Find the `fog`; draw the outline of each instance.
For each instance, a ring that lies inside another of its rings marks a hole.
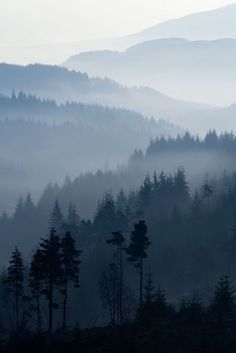
[[[164,1],[78,1],[40,2],[25,0],[17,5],[11,0],[0,4],[0,146],[0,265],[3,269],[0,273],[0,352],[73,352],[159,352],[174,353],[177,347],[184,353],[202,350],[209,353],[235,351],[236,303],[233,283],[236,279],[236,165],[235,161],[236,149],[236,66],[236,4],[189,16],[190,12],[230,3],[226,1]],[[81,38],[100,36],[108,32],[108,39],[79,42]]]
[[[213,41],[188,41],[184,39],[172,38],[149,41],[136,45],[121,53],[108,51],[84,53],[70,58],[63,64],[69,68],[87,72],[91,75],[108,76],[126,85],[137,85],[148,86],[160,91],[165,94],[178,99],[190,101],[194,101],[211,105],[228,105],[235,102],[235,70],[236,40],[232,39],[225,39]]]

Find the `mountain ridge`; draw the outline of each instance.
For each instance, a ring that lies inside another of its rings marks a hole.
[[[183,100],[201,102],[211,105],[229,105],[235,102],[236,80],[235,74],[236,70],[236,39],[219,39],[212,41],[201,40],[193,41],[181,38],[164,38],[143,42],[135,45],[122,52],[115,52],[101,51],[79,54],[68,59],[64,64],[66,68],[87,72],[91,75],[97,75],[101,77],[105,75],[126,85],[130,86],[135,85],[148,86],[162,92],[168,96]]]
[[[51,44],[20,48],[15,47],[5,48],[0,48],[0,55],[1,61],[12,63],[26,64],[38,62],[46,64],[59,64],[71,56],[82,52],[105,49],[122,51],[133,45],[143,41],[160,38],[161,37],[181,37],[189,39],[209,39],[226,38],[231,37],[236,38],[236,29],[235,25],[236,19],[236,3],[231,4],[211,10],[203,11],[176,18],[165,21],[135,33],[123,37],[109,38],[95,40],[95,39],[76,42]],[[214,31],[210,34],[204,24],[202,17],[210,16],[212,18],[212,14],[217,17],[214,19],[207,19],[206,23],[210,21],[215,25],[215,23],[221,23],[221,27],[218,25],[214,27]],[[195,19],[196,18],[202,18],[198,21],[198,25],[193,28],[194,33],[190,35],[191,26],[185,24],[189,20]],[[227,20],[225,20],[223,26],[217,15],[227,12]],[[178,32],[177,28],[168,28],[173,26],[181,26],[184,21],[184,32]],[[164,26],[164,32],[158,33],[159,29],[162,31]]]

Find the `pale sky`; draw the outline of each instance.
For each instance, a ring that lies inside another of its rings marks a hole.
[[[236,2],[228,0],[0,0],[0,46],[33,45],[52,43],[57,43],[70,42],[94,38],[106,38],[131,34],[163,21],[173,18],[200,11],[211,9],[230,4]]]

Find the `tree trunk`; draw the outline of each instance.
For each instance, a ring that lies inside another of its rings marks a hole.
[[[15,297],[16,301],[16,328],[18,331],[19,327],[19,296],[17,292]]]
[[[124,324],[123,323],[123,264],[122,253],[122,249],[120,249],[120,290],[119,297],[120,295],[119,306],[119,315],[120,325]]]
[[[142,307],[143,301],[143,259],[141,256],[140,261],[140,308]]]
[[[53,321],[53,285],[52,280],[50,280],[49,285],[49,316],[48,331],[50,335],[52,333]]]
[[[40,304],[40,289],[38,289],[37,296],[37,331],[40,332],[41,330],[41,319]]]
[[[67,284],[67,280],[65,277],[64,286],[64,294],[63,309],[63,328],[65,331],[66,327],[66,313],[67,305],[68,291]]]

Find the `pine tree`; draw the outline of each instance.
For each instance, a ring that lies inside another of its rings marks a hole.
[[[125,213],[125,212],[127,205],[127,199],[125,193],[123,189],[121,189],[117,196],[116,206],[117,210],[123,212],[121,213]]]
[[[135,224],[134,229],[131,234],[131,236],[130,243],[127,249],[128,260],[133,263],[138,270],[139,272],[140,282],[139,289],[140,303],[140,307],[142,307],[143,299],[143,260],[147,258],[147,253],[146,251],[151,243],[148,238],[146,234],[147,234],[147,228],[146,224],[144,220],[142,220]]]
[[[41,312],[41,301],[40,301],[43,288],[44,270],[44,258],[42,253],[40,249],[38,249],[34,254],[30,265],[29,280],[29,285],[31,289],[32,293],[32,297],[35,301],[36,303],[33,307],[34,310],[36,310],[37,316],[37,328],[38,332],[40,331],[42,327]]]
[[[229,250],[230,256],[229,255],[230,271],[232,273],[234,273],[236,264],[236,256],[235,258],[236,250],[236,214],[234,214],[234,221],[231,229],[232,233],[231,238]]]
[[[189,302],[187,306],[188,317],[190,322],[190,323],[194,324],[195,323],[199,323],[201,319],[203,311],[203,307],[198,293],[197,290],[194,290],[192,294]]]
[[[29,193],[26,198],[24,202],[24,211],[25,211],[27,215],[31,216],[33,215],[35,210],[35,206],[32,200],[31,195],[30,193]]]
[[[53,309],[58,306],[54,301],[54,292],[55,288],[61,284],[62,274],[60,247],[61,246],[59,237],[56,233],[56,230],[52,228],[50,234],[49,238],[41,240],[43,241],[40,244],[40,249],[42,256],[43,274],[44,286],[43,293],[48,301],[48,313],[49,317],[48,322],[48,330],[50,334],[52,332],[53,324]]]
[[[155,298],[155,287],[153,283],[152,274],[150,270],[149,270],[148,274],[144,288],[144,300],[143,305],[138,307],[136,317],[137,315],[137,320],[143,322],[148,322],[152,320],[153,314],[153,305]]]
[[[175,176],[174,181],[174,185],[175,197],[176,203],[182,207],[186,208],[190,200],[188,183],[187,183],[186,179],[185,170],[182,168],[178,168],[178,170]]]
[[[61,231],[63,223],[63,217],[61,209],[59,205],[58,200],[56,200],[54,204],[54,206],[51,214],[50,221],[50,226],[51,230],[53,227],[57,232]]]
[[[96,214],[94,218],[94,227],[97,232],[101,238],[101,240],[108,237],[110,233],[114,230],[114,227],[116,230],[116,218],[115,205],[112,194],[111,192],[106,192],[102,201],[98,206]]]
[[[24,208],[24,201],[22,197],[23,196],[20,196],[17,202],[15,209],[14,216],[14,220],[18,222],[21,222],[22,220]]]
[[[209,184],[207,180],[206,179],[206,183],[202,186],[202,190],[203,198],[205,198],[207,201],[207,205],[209,211],[210,204],[210,200],[213,194],[213,189],[210,184]]]
[[[211,307],[211,309],[213,313],[216,317],[220,325],[224,324],[227,321],[233,316],[235,309],[235,291],[233,287],[231,282],[227,276],[223,276],[225,277],[221,277],[216,286],[213,301]]]
[[[146,279],[146,284],[144,288],[145,292],[144,293],[144,300],[146,304],[152,303],[154,301],[155,297],[155,286],[153,284],[152,274],[150,270],[149,269],[147,280]]]
[[[67,328],[66,327],[66,315],[67,311],[68,293],[68,287],[70,283],[73,283],[75,288],[79,286],[79,266],[81,262],[78,258],[81,254],[80,250],[76,249],[74,240],[68,231],[61,240],[61,260],[63,273],[62,276],[63,289],[62,292],[64,296],[63,305],[63,329]]]
[[[167,305],[166,298],[164,291],[162,290],[160,286],[159,286],[156,292],[155,297],[155,302],[154,300],[156,316],[159,318],[163,318],[166,314],[168,309]]]
[[[193,198],[191,206],[191,214],[192,216],[197,218],[201,215],[202,207],[202,201],[200,196],[198,192],[199,191],[196,191],[193,197]]]
[[[24,266],[22,257],[17,247],[16,247],[12,253],[9,266],[7,272],[7,277],[5,281],[3,281],[7,284],[9,292],[13,293],[13,294],[15,301],[16,325],[16,329],[18,330],[19,329],[20,321],[20,301],[23,297],[24,289],[23,290],[24,272]]]
[[[74,204],[70,203],[69,205],[67,218],[67,222],[69,225],[76,226],[78,227],[80,222],[80,218],[77,212],[76,207]]]
[[[80,222],[80,218],[77,212],[76,207],[74,204],[70,203],[69,205],[68,212],[66,220],[63,225],[62,228],[66,234],[66,232],[70,232],[72,237],[77,241],[78,239]]]
[[[147,175],[139,191],[138,196],[138,210],[141,212],[143,212],[149,207],[151,199],[152,187],[152,183],[149,175]]]
[[[114,255],[114,256],[119,258],[117,263],[119,270],[118,268],[119,284],[118,305],[118,324],[122,325],[123,323],[123,251],[125,250],[124,245],[125,239],[122,233],[123,232],[118,231],[116,232],[112,232],[112,236],[113,236],[111,239],[107,240],[107,244],[110,244],[116,247],[116,251]]]

